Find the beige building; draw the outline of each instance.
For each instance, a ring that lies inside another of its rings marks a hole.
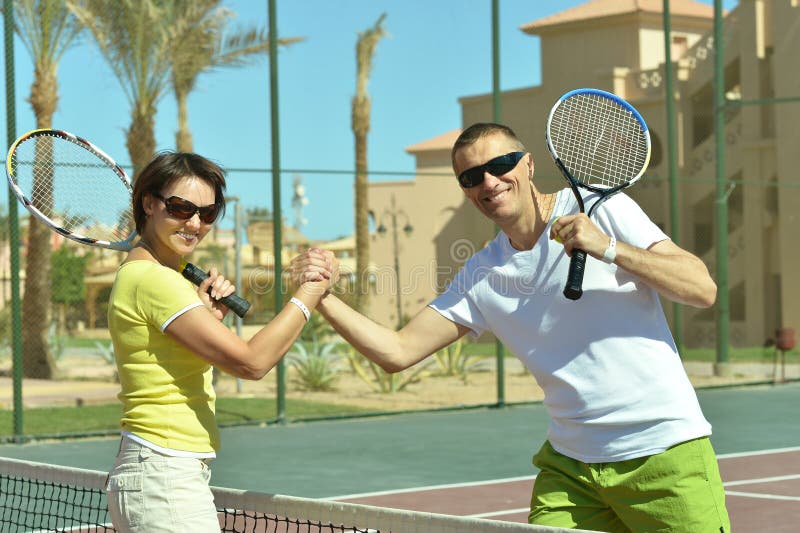
[[[412,181],[370,183],[368,192],[371,219],[374,224],[371,245],[371,259],[374,264],[375,284],[370,310],[374,319],[386,325],[398,325],[398,304],[401,309],[400,318],[410,318],[443,289],[464,261],[493,237],[492,223],[481,217],[474,216],[472,205],[468,203],[453,177],[449,151],[461,130],[455,130],[407,148],[408,152],[416,157],[418,170],[416,179]],[[395,269],[395,257],[399,272],[399,284]],[[411,231],[404,231],[408,225]]]
[[[523,32],[541,38],[542,85],[502,92],[503,121],[512,127],[535,155],[537,185],[546,191],[564,187],[544,144],[545,124],[550,108],[562,93],[580,87],[593,87],[613,92],[634,104],[649,124],[654,144],[652,160],[645,178],[629,192],[661,227],[669,232],[669,198],[662,0],[592,0],[573,8],[521,26]],[[726,117],[726,178],[730,180],[728,241],[729,247],[730,342],[735,346],[757,346],[773,336],[777,327],[800,327],[800,283],[795,276],[800,260],[796,234],[800,229],[796,205],[800,205],[800,152],[796,147],[800,134],[800,101],[766,105],[732,105]],[[494,229],[464,198],[452,174],[449,152],[458,131],[454,131],[407,148],[416,157],[417,175],[413,181],[370,183],[369,204],[377,227],[393,212],[402,212],[415,229],[408,237],[398,228],[398,247],[393,246],[393,231],[373,235],[372,258],[378,269],[394,280],[394,255],[398,257],[402,314],[413,315],[440,290],[462,262],[493,235]],[[713,127],[713,7],[690,0],[671,0],[672,58],[675,65],[675,97],[678,158],[680,233],[675,240],[698,255],[716,272],[715,225],[715,143]],[[800,48],[800,2],[793,0],[740,0],[738,7],[724,16],[725,91],[728,99],[748,101],[800,96],[797,52]],[[686,346],[710,346],[715,343],[715,311],[686,308],[682,311]],[[492,120],[492,94],[460,97],[463,125]],[[376,320],[393,326],[397,321],[397,292],[377,286],[372,308]],[[504,68],[526,68],[522,59]]]

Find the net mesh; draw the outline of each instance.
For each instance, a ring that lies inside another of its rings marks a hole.
[[[27,205],[32,206],[55,226],[62,228],[70,233],[101,241],[112,242],[124,241],[132,230],[131,194],[128,183],[119,175],[121,171],[113,161],[109,161],[90,145],[72,136],[58,132],[37,132],[19,143],[11,157],[11,169],[18,195],[23,196]]]
[[[558,157],[574,177],[584,185],[614,187],[637,179],[645,170],[649,157],[649,137],[641,124],[630,111],[615,101],[594,93],[578,93],[564,100],[555,110],[548,126],[549,139]]]
[[[329,532],[376,533],[383,532],[470,533],[557,532],[578,531],[507,522],[373,507],[363,505],[269,494],[231,489],[213,488],[222,532],[284,532],[300,533]],[[103,490],[106,474],[102,472],[0,458],[0,531],[11,533],[27,531],[86,532],[116,531],[111,523]]]

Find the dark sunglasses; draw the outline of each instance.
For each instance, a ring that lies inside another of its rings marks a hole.
[[[214,222],[218,216],[222,206],[220,202],[200,207],[189,201],[177,196],[172,196],[166,199],[159,193],[153,191],[152,195],[163,201],[168,214],[173,217],[182,220],[187,220],[193,217],[195,213],[198,213],[200,219],[203,223],[210,224]]]
[[[516,167],[519,162],[526,154],[526,152],[512,152],[492,159],[484,164],[466,170],[459,175],[457,179],[463,188],[470,188],[481,184],[484,180],[484,174],[487,172],[494,176],[500,176],[506,174]]]

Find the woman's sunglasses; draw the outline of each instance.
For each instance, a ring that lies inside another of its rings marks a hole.
[[[159,193],[153,191],[152,195],[164,202],[167,213],[173,217],[182,220],[187,220],[193,217],[197,212],[201,221],[207,224],[212,224],[218,216],[222,206],[220,202],[200,207],[189,201],[177,196],[172,196],[166,199]]]
[[[484,180],[484,174],[487,172],[494,176],[500,176],[512,171],[527,152],[513,152],[494,158],[482,165],[476,166],[462,172],[457,178],[460,184],[464,188],[470,188],[481,184]]]

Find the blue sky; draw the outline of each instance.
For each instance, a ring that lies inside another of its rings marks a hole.
[[[332,239],[353,232],[353,182],[354,142],[350,124],[350,102],[355,92],[355,47],[358,33],[371,27],[382,13],[388,14],[384,26],[388,33],[377,46],[368,90],[372,100],[372,123],[368,143],[369,170],[376,172],[407,172],[409,176],[371,175],[370,180],[411,179],[415,161],[404,148],[461,126],[458,97],[491,92],[491,0],[278,0],[278,32],[281,37],[300,36],[307,40],[280,51],[278,60],[281,182],[282,210],[287,223],[293,224],[296,216],[291,206],[293,174],[301,174],[308,199],[303,215],[309,221],[301,230],[312,239]],[[244,206],[272,206],[271,176],[265,172],[245,172],[237,169],[267,169],[272,167],[269,107],[269,65],[267,59],[241,69],[222,69],[202,76],[188,104],[196,151],[219,162],[229,170],[229,194],[240,197]],[[103,60],[89,42],[68,51],[59,68],[60,103],[54,119],[54,127],[71,131],[94,142],[125,166],[129,161],[124,142],[124,129],[129,125],[129,106]],[[520,32],[519,26],[582,3],[586,0],[500,0],[501,88],[505,90],[540,84],[539,40]],[[26,50],[16,41],[16,135],[36,127],[27,99],[33,71]],[[173,97],[167,93],[160,103],[156,121],[157,149],[173,149],[177,115]],[[236,22],[242,25],[267,25],[267,0],[224,0],[224,4],[237,13]],[[0,134],[7,140],[6,121],[1,121]],[[724,0],[727,10],[737,5],[735,0]],[[222,224],[230,227],[230,215]],[[0,198],[7,203],[7,190]]]

